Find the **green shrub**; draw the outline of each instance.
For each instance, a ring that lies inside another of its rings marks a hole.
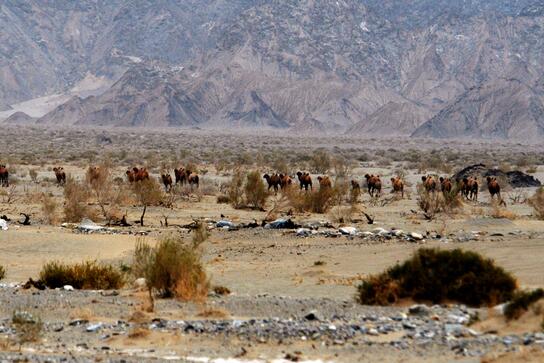
[[[202,239],[197,233],[193,243],[184,243],[181,237],[172,235],[165,237],[153,248],[143,241],[138,242],[135,249],[132,270],[135,277],[144,277],[151,296],[157,294],[162,297],[177,297],[185,301],[204,301],[208,292],[209,284],[201,258],[199,246]]]
[[[411,298],[417,301],[428,301],[434,303],[439,303],[445,301],[455,301],[472,306],[491,305],[510,300],[516,288],[516,281],[511,274],[496,266],[492,260],[483,257],[477,253],[458,249],[447,251],[443,251],[436,249],[419,249],[411,258],[401,264],[397,264],[379,275],[367,277],[358,288],[357,300],[362,304],[376,305],[386,305],[394,303],[400,299]]]
[[[522,291],[515,293],[511,301],[505,306],[504,313],[508,320],[517,319],[525,312],[529,309],[530,305],[536,302],[544,297],[544,290],[540,288],[535,290],[529,291]]]
[[[94,261],[87,261],[80,263],[69,265],[56,261],[52,261],[43,266],[39,276],[40,280],[49,288],[58,288],[66,285],[70,285],[76,289],[117,289],[123,286],[124,280],[122,272],[117,268],[111,265],[101,265]]]

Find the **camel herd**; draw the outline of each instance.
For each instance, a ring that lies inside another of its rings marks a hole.
[[[459,193],[468,200],[478,201],[479,183],[477,177],[465,177],[460,180],[453,181],[447,177],[435,177],[431,175],[421,176],[423,189],[429,193],[440,191],[444,193]],[[268,184],[268,190],[272,189],[276,192],[293,184],[293,178],[287,174],[279,173],[270,174],[266,173],[263,177]],[[198,188],[200,179],[198,174],[188,169],[181,167],[174,169],[175,184],[194,186]],[[372,197],[380,197],[382,190],[382,182],[379,175],[365,174],[365,178],[368,194]],[[132,167],[125,172],[128,182],[132,183],[149,179],[150,175],[145,167]],[[502,204],[501,189],[496,177],[486,176],[488,190],[492,200],[496,197]],[[313,190],[312,178],[309,172],[297,171],[296,176],[299,183],[300,190]],[[400,194],[403,198],[405,184],[402,178],[398,176],[391,178],[391,193]],[[174,184],[174,180],[169,172],[165,171],[159,176],[166,191],[170,191]],[[9,172],[5,165],[0,164],[0,186],[5,187],[9,186]],[[63,167],[54,167],[53,169],[58,185],[63,186],[66,182],[66,174]],[[91,183],[100,177],[100,168],[96,166],[90,166],[87,171],[87,177]],[[333,183],[329,176],[325,175],[317,177],[319,188],[332,188]],[[353,191],[360,191],[361,186],[358,181],[352,179],[351,184]]]
[[[466,177],[455,182],[456,188],[454,188],[454,184],[450,178],[446,177],[437,178],[431,175],[421,177],[423,189],[428,193],[438,192],[439,191],[445,194],[455,193],[459,193],[468,200],[478,201],[479,184],[477,177]],[[272,189],[276,192],[291,184],[292,180],[290,176],[276,173],[272,174],[267,173],[262,177],[268,182],[268,190]],[[364,176],[368,193],[372,197],[380,197],[382,190],[382,182],[379,175],[367,174]],[[312,190],[313,185],[311,175],[307,172],[298,171],[296,174],[299,182],[300,190]],[[500,186],[496,178],[488,176],[486,179],[488,189],[492,199],[496,196],[501,202]],[[398,176],[391,178],[391,193],[399,194],[404,198],[404,192],[405,184],[402,178]],[[317,176],[317,178],[320,188],[328,188],[332,187],[332,182],[330,176]],[[360,191],[361,186],[357,180],[351,180],[351,186],[353,191]]]

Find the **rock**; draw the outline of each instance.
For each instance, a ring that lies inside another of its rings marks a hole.
[[[311,235],[312,234],[310,229],[306,228],[300,228],[296,230],[296,236],[301,237],[307,237]]]
[[[311,321],[318,321],[322,320],[322,317],[317,310],[312,310],[307,314],[305,315],[305,319]]]
[[[236,227],[234,223],[230,221],[226,220],[221,220],[217,222],[216,225],[217,228],[234,228]]]
[[[74,287],[70,285],[64,285],[63,288],[64,291],[74,291]]]
[[[72,326],[77,326],[85,324],[87,324],[89,321],[85,319],[75,319],[71,321],[70,321],[69,325]]]
[[[402,230],[396,230],[392,231],[394,236],[398,237],[402,237],[404,235],[404,231]]]
[[[9,226],[8,228],[8,222],[6,220],[2,219],[0,219],[0,229],[4,231],[8,230]]]
[[[373,233],[378,235],[389,234],[389,231],[383,228],[379,227],[372,230],[372,234]]]
[[[423,240],[423,235],[415,232],[412,232],[408,235],[412,238],[416,240]]]
[[[88,325],[86,328],[86,332],[95,332],[99,330],[103,327],[103,323],[99,322],[100,323],[92,324]]]
[[[428,316],[431,314],[431,310],[428,306],[420,304],[418,304],[410,307],[408,311],[410,315],[421,316]]]
[[[379,334],[378,330],[374,328],[370,328],[369,330],[368,328],[367,334],[373,336],[378,336]]]
[[[281,218],[269,223],[264,226],[265,229],[293,229],[299,227],[299,226],[294,223],[291,219],[287,219]]]
[[[347,226],[349,227],[343,227],[339,228],[339,232],[345,235],[353,235],[357,234],[358,231],[357,228]]]

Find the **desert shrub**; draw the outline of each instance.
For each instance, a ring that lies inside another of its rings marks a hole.
[[[25,343],[30,342],[34,342],[39,340],[42,334],[43,328],[43,323],[40,317],[27,311],[23,310],[17,310],[13,312],[11,323],[15,329],[17,342],[20,346]]]
[[[143,226],[144,224],[144,218],[148,207],[151,206],[159,205],[163,199],[163,193],[161,187],[154,177],[136,182],[132,183],[132,190],[134,194],[136,200],[139,206],[142,207],[142,213],[140,217],[140,225]]]
[[[528,201],[530,206],[534,209],[535,216],[540,220],[544,220],[544,187],[540,187],[535,193]]]
[[[514,319],[518,319],[524,312],[528,311],[529,307],[536,302],[544,298],[544,290],[540,288],[535,290],[529,291],[520,291],[515,293],[511,301],[505,306],[504,310],[504,314],[508,320]]]
[[[32,182],[36,183],[37,181],[38,174],[36,170],[37,169],[30,169],[29,171],[29,175]]]
[[[138,241],[134,254],[132,270],[135,277],[145,277],[150,296],[156,294],[162,297],[177,297],[185,301],[201,301],[206,299],[209,284],[202,260],[199,242],[184,243],[180,236],[172,235],[162,238],[156,246],[152,247],[143,241]]]
[[[326,174],[331,167],[331,159],[328,153],[324,150],[318,150],[310,157],[310,167],[313,172],[321,174]]]
[[[243,206],[244,178],[244,174],[242,170],[236,169],[232,177],[231,181],[228,187],[227,194],[231,205],[235,208],[239,208]]]
[[[43,193],[41,197],[41,210],[44,217],[44,222],[47,224],[55,224],[57,221],[57,216],[56,211],[57,213],[58,206],[56,202],[53,197],[45,193]]]
[[[53,261],[45,264],[40,271],[39,278],[48,288],[58,288],[66,285],[70,285],[76,289],[117,289],[123,286],[124,280],[122,272],[117,268],[111,265],[103,265],[99,264],[95,261],[86,261],[81,263],[71,264],[65,264],[58,261]]]
[[[419,249],[411,258],[401,264],[397,264],[380,274],[366,278],[358,288],[357,300],[362,304],[375,304],[384,305],[391,304],[403,298],[411,298],[417,301],[429,301],[433,303],[439,303],[445,301],[455,301],[472,306],[491,305],[510,300],[516,288],[516,281],[510,273],[495,265],[494,261],[483,257],[477,253],[458,249],[447,251],[443,251],[436,249]]]
[[[507,209],[505,204],[502,204],[500,201],[496,200],[492,200],[491,205],[491,211],[490,216],[494,218],[501,219],[506,219],[513,220],[518,218],[518,216],[513,212]]]
[[[321,188],[317,190],[304,192],[300,192],[294,188],[290,188],[283,193],[287,196],[289,206],[297,212],[309,212],[322,214],[327,212],[332,207],[335,205],[335,192],[333,188]]]
[[[221,194],[222,195],[218,195],[216,199],[216,203],[221,204],[228,204],[230,203],[230,199],[229,196]]]
[[[111,174],[111,164],[110,160],[106,160],[94,169],[88,168],[86,175],[86,183],[90,195],[94,197],[100,209],[102,215],[108,224],[111,222],[112,214],[110,210],[116,208],[115,202],[114,185],[113,178]]]
[[[344,178],[348,176],[350,172],[350,164],[348,160],[344,157],[342,156],[337,156],[332,159],[332,164],[336,178]]]
[[[435,215],[441,213],[452,213],[462,207],[462,199],[457,186],[454,186],[451,192],[445,193],[439,191],[433,192],[427,192],[422,184],[419,184],[417,188],[417,194],[418,192],[417,201],[418,205],[428,219],[434,219]]]
[[[77,181],[72,177],[68,175],[64,189],[64,196],[65,200],[63,208],[64,220],[67,222],[79,222],[84,218],[91,218],[95,217],[94,212],[89,207],[87,203],[89,196],[88,189],[84,188],[83,184]]]
[[[6,271],[6,270],[1,264],[0,267],[0,280],[1,280],[5,277]]]
[[[247,174],[246,178],[246,182],[244,188],[245,200],[246,204],[252,208],[257,209],[264,209],[265,204],[269,194],[267,191],[266,187],[260,174],[258,171],[252,171]]]

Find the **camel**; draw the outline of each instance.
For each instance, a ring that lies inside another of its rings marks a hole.
[[[195,185],[197,189],[199,186],[199,177],[197,173],[192,172],[188,170],[186,170],[186,176],[188,184],[192,187],[194,185]]]
[[[292,180],[290,176],[288,175],[281,174],[279,175],[280,181],[280,187],[282,190],[286,188],[292,184]]]
[[[396,176],[398,177],[391,178],[392,187],[392,191],[391,192],[396,194],[401,193],[401,196],[403,199],[404,195],[404,184],[403,180],[400,177]]]
[[[267,181],[268,185],[268,189],[269,191],[272,187],[273,189],[276,194],[281,184],[281,180],[280,176],[276,173],[277,174],[268,175],[270,174],[266,174],[262,177]]]
[[[319,183],[320,189],[331,188],[332,188],[332,183],[329,177],[330,176],[320,176],[317,178]]]
[[[486,179],[489,192],[491,196],[492,201],[495,195],[496,195],[499,201],[502,201],[500,190],[501,189],[496,177],[492,177],[488,176]]]
[[[171,175],[168,173],[162,173],[161,175],[161,179],[166,191],[167,192],[172,189],[172,184],[173,184]]]
[[[452,184],[449,178],[440,177],[439,179],[442,193],[445,194],[451,193],[452,189]]]
[[[437,186],[436,180],[431,176],[429,175],[427,176],[422,176],[421,180],[422,178],[423,185],[425,189],[428,193],[437,191],[436,190],[436,186]]]
[[[0,185],[3,187],[9,187],[9,174],[8,170],[4,164],[0,165]]]
[[[183,167],[178,168],[180,169],[174,169],[175,178],[175,182],[176,184],[181,183],[183,186],[187,181],[187,176]]]
[[[55,174],[57,180],[57,184],[60,186],[65,184],[66,182],[66,175],[63,169],[63,167],[54,167],[53,170]]]
[[[302,191],[303,187],[307,192],[309,186],[310,189],[312,189],[312,181],[311,177],[309,173],[299,171],[297,174],[300,184],[300,188]]]
[[[373,196],[379,197],[381,193],[381,186],[382,188],[381,180],[379,176],[377,176],[366,174],[365,177],[367,184],[368,192],[372,198]]]

